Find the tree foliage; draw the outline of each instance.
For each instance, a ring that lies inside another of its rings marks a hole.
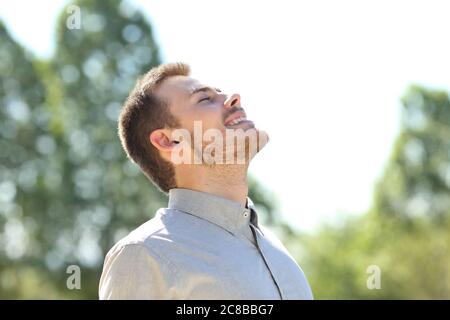
[[[450,147],[449,143],[450,117],[450,103],[447,92],[433,91],[412,85],[407,91],[403,99],[402,127],[390,160],[386,167],[384,175],[376,186],[372,208],[366,214],[359,217],[347,217],[341,227],[325,226],[315,234],[291,237],[291,243],[311,282],[316,298],[339,299],[370,299],[374,298],[393,299],[450,299],[450,204],[449,200],[450,172]],[[369,289],[366,282],[372,274],[367,272],[370,265],[377,265],[381,271],[381,289]],[[301,243],[300,249],[292,244]]]

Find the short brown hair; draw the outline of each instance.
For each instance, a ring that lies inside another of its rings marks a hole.
[[[171,189],[176,187],[175,174],[173,165],[161,157],[158,150],[150,143],[149,135],[152,131],[166,127],[175,128],[180,126],[178,121],[172,114],[169,109],[168,104],[155,94],[156,88],[168,77],[180,75],[187,76],[190,74],[190,68],[187,64],[181,63],[167,63],[153,68],[137,80],[134,88],[129,95],[123,107],[119,117],[118,128],[120,139],[123,147],[128,157],[139,166],[146,176],[162,191],[166,193]]]

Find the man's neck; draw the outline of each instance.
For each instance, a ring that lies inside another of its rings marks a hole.
[[[245,205],[248,193],[247,172],[247,166],[241,165],[217,165],[213,167],[199,166],[191,166],[188,168],[183,168],[177,172],[177,187],[210,193]]]

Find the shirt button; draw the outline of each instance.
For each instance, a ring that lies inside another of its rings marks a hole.
[[[249,215],[249,213],[246,209],[243,214],[243,215],[246,219]]]

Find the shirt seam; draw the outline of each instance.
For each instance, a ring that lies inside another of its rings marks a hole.
[[[170,209],[176,211],[183,213],[184,214],[188,214],[188,215],[211,224],[214,225],[236,237],[236,233],[232,231],[231,231],[217,223],[214,222],[202,217],[196,215],[180,209],[172,208]]]

